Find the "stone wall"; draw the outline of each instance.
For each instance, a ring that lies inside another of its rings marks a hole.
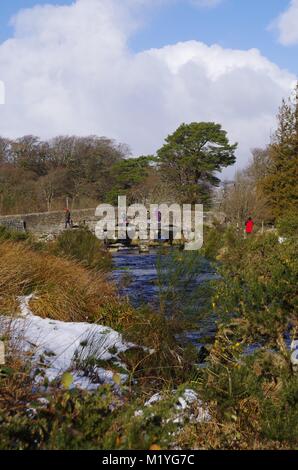
[[[4,225],[9,228],[22,231],[26,230],[38,236],[56,235],[64,229],[65,225],[65,215],[64,211],[52,211],[54,212],[49,212],[26,214],[3,216],[0,215],[0,225]],[[85,225],[94,233],[96,224],[99,219],[95,215],[95,208],[93,209],[84,209],[71,211],[71,215],[75,226],[81,225]],[[225,217],[222,213],[205,212],[204,217],[204,225],[213,225],[215,220],[223,224]]]
[[[54,212],[49,212],[26,214],[4,216],[0,216],[0,225],[17,230],[26,230],[39,236],[48,235],[56,235],[64,229],[65,223],[65,215],[64,211],[52,211]],[[73,220],[74,225],[86,225],[90,230],[94,231],[97,220],[95,216],[95,209],[84,209],[80,210],[74,210],[70,212]]]
[[[2,225],[8,228],[8,229],[20,231],[24,231],[25,229],[24,221],[22,220],[11,218],[14,216],[5,217],[1,217],[0,215],[0,225]]]

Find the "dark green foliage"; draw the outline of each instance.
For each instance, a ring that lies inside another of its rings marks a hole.
[[[148,449],[157,442],[166,449],[170,439],[170,432],[177,430],[177,426],[170,421],[161,426],[163,422],[170,416],[170,409],[172,405],[172,401],[154,407],[154,414],[151,409],[144,409],[144,415],[139,417],[134,416],[135,410],[142,408],[141,400],[134,401],[128,406],[122,407],[119,399],[112,393],[110,388],[102,386],[97,393],[91,394],[77,391],[56,393],[47,406],[42,406],[37,403],[29,405],[37,411],[35,416],[24,410],[20,410],[12,416],[0,412],[0,449],[31,450],[67,450],[144,449]]]
[[[264,436],[270,439],[278,441],[286,441],[292,443],[297,449],[298,443],[298,377],[297,375],[293,377],[287,377],[284,381],[281,389],[278,395],[278,399],[275,397],[264,401],[261,413],[262,425],[262,432]]]
[[[287,237],[291,237],[298,236],[298,213],[296,212],[289,212],[277,219],[277,225],[278,233],[282,236]]]
[[[197,251],[185,251],[171,250],[166,254],[161,252],[157,258],[157,282],[159,293],[159,308],[162,313],[177,320],[182,322],[192,319],[197,322],[203,317],[203,305],[205,312],[210,296],[210,292],[208,288],[208,282],[200,281],[200,276],[208,275],[212,275],[214,271],[207,260],[200,255]]]
[[[278,128],[269,149],[270,160],[269,165],[269,173],[264,179],[262,183],[263,188],[268,197],[269,202],[276,217],[284,217],[288,212],[297,213],[298,207],[298,83],[297,85],[296,101],[293,105],[290,100],[286,101],[284,100],[280,109],[278,117]]]
[[[0,242],[3,241],[9,240],[14,241],[24,241],[29,239],[29,234],[25,232],[9,229],[4,226],[0,225]]]
[[[113,180],[113,189],[109,191],[107,196],[107,200],[113,204],[117,204],[119,195],[123,196],[127,195],[130,200],[133,200],[133,195],[131,191],[137,186],[141,184],[145,180],[148,175],[149,168],[152,161],[152,157],[144,157],[126,159],[118,162],[113,165],[111,169],[111,173]]]
[[[2,400],[2,385],[0,377],[0,449],[13,450],[80,450],[103,449],[148,449],[153,445],[157,443],[167,449],[171,437],[170,433],[177,430],[177,424],[173,424],[171,417],[175,411],[174,404],[176,398],[171,398],[151,408],[142,407],[147,396],[140,398],[131,396],[129,404],[127,400],[127,390],[123,389],[124,395],[121,399],[113,392],[113,388],[109,386],[101,386],[96,392],[92,393],[77,390],[65,391],[57,389],[44,393],[48,403],[41,403],[38,396],[32,396],[12,410]],[[136,416],[135,412],[140,409],[144,411],[141,416]]]
[[[284,335],[290,323],[297,321],[298,295],[297,285],[298,271],[298,263],[297,259],[298,241],[294,239],[283,244],[279,243],[276,234],[265,234],[261,236],[257,236],[250,239],[236,238],[233,243],[230,239],[230,246],[227,244],[221,258],[221,265],[219,269],[221,279],[217,284],[217,293],[215,298],[216,312],[223,318],[229,318],[232,314],[241,320],[246,333],[253,341],[266,337],[268,341],[274,343]]]
[[[207,227],[204,227],[204,241],[201,253],[205,257],[210,260],[215,260],[224,244],[224,237],[225,227],[220,226],[216,226],[211,228]]]
[[[214,403],[217,417],[221,424],[223,430],[232,424],[244,441],[250,433],[255,441],[264,442],[269,441],[273,447],[273,442],[280,443],[284,442],[291,446],[298,446],[298,377],[292,373],[288,363],[280,354],[261,351],[249,357],[244,357],[239,349],[235,354],[236,347],[230,344],[228,349],[231,354],[229,362],[225,361],[227,351],[222,344],[217,346],[217,360],[209,363],[207,368],[203,373],[201,392],[206,400]]]
[[[195,123],[188,124],[183,124],[171,135],[167,136],[165,145],[157,152],[158,160],[163,178],[179,192],[180,196],[180,202],[187,203],[208,203],[210,200],[211,191],[213,187],[218,185],[220,181],[215,174],[235,162],[235,151],[238,144],[230,145],[227,134],[221,127],[221,125],[210,122],[205,122]]]
[[[112,417],[109,407],[112,401],[110,392],[108,388],[102,387],[97,394],[92,395],[87,393],[73,392],[56,393],[54,398],[50,399],[49,405],[44,406],[37,403],[32,403],[31,408],[36,409],[36,415],[30,416],[30,412],[24,408],[10,416],[8,410],[4,413],[0,411],[0,425],[1,431],[0,446],[3,449],[84,449],[94,448],[95,441],[98,448],[102,448],[102,439],[97,438],[110,428]]]

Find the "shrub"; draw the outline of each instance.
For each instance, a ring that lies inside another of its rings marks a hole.
[[[143,406],[148,396],[135,386],[134,394],[125,386],[121,387],[121,395],[117,395],[111,386],[100,386],[98,390],[91,393],[77,389],[71,390],[65,390],[58,384],[39,388],[34,385],[34,378],[29,363],[16,358],[14,350],[12,354],[7,355],[7,366],[0,368],[0,449],[11,450],[43,450],[47,449],[56,450],[73,449],[149,449],[152,445],[157,444],[166,448],[171,438],[170,431],[177,430],[177,424],[172,423],[171,414],[176,413],[173,405],[176,399],[172,396],[168,399],[149,408]],[[135,412],[141,409],[142,415]]]
[[[298,262],[297,258],[298,240],[294,239],[281,245],[274,234],[266,234],[248,239],[239,239],[227,249],[221,258],[221,264],[219,268],[221,279],[215,283],[216,293],[214,297],[214,308],[220,319],[230,321],[231,316],[238,318],[243,328],[241,332],[253,341],[265,339],[275,345],[279,340],[281,345],[283,337],[290,325],[294,325],[297,321],[298,295],[297,279],[298,275]]]
[[[103,386],[96,392],[90,393],[77,390],[69,391],[54,390],[47,398],[49,403],[45,404],[35,401],[27,403],[27,409],[24,405],[13,413],[0,407],[0,449],[11,450],[64,450],[149,449],[153,445],[168,447],[171,435],[177,428],[170,418],[170,408],[174,408],[171,401],[154,406],[154,414],[151,409],[145,409],[143,416],[136,416],[135,412],[141,408],[145,398],[133,400],[129,403],[121,401],[113,392],[111,386]]]
[[[0,242],[8,240],[15,241],[24,241],[29,239],[29,234],[26,232],[19,231],[10,229],[4,226],[0,225]]]
[[[298,214],[296,213],[288,213],[281,217],[277,220],[277,228],[280,235],[286,237],[298,236]]]
[[[111,268],[111,257],[105,248],[102,242],[96,238],[96,236],[86,229],[82,228],[82,229],[67,230],[61,233],[56,240],[51,246],[51,252],[56,255],[61,256],[61,255],[79,261],[86,267],[97,270],[107,270]]]
[[[124,361],[128,366],[131,372],[131,380],[137,379],[139,384],[158,390],[164,386],[171,388],[177,383],[181,384],[188,378],[197,357],[197,352],[193,346],[189,345],[185,348],[177,339],[177,335],[183,330],[183,324],[177,319],[172,319],[168,318],[162,313],[153,311],[148,307],[144,307],[139,309],[135,312],[134,319],[125,331],[124,335],[127,340],[145,346],[145,349],[138,348],[129,350],[123,353],[122,357]]]
[[[224,243],[224,237],[223,239],[224,232],[224,228],[221,226],[216,226],[211,228],[209,227],[204,227],[204,241],[203,246],[201,252],[207,259],[214,260],[218,254],[219,251],[222,247]]]
[[[174,250],[164,254],[160,254],[157,258],[156,269],[157,267],[157,282],[159,301],[159,308],[160,312],[168,317],[174,318],[182,322],[186,320],[194,319],[197,323],[203,315],[202,306],[208,302],[208,297],[210,297],[210,293],[208,289],[208,282],[198,281],[198,279],[202,274],[214,271],[209,262],[196,251],[180,251]]]
[[[297,448],[298,444],[298,376],[288,378],[283,382],[277,397],[273,397],[264,401],[261,412],[261,427],[262,433],[266,438],[282,442],[285,441],[290,443],[293,447]]]
[[[292,449],[297,447],[298,441],[297,415],[298,411],[298,383],[297,376],[293,375],[288,362],[281,354],[262,350],[253,355],[243,356],[242,348],[232,342],[227,341],[226,332],[222,332],[223,336],[219,337],[206,368],[200,371],[197,381],[197,390],[202,399],[208,403],[212,418],[210,422],[196,425],[187,425],[177,437],[176,445],[180,448],[189,448],[230,450],[269,449]]]

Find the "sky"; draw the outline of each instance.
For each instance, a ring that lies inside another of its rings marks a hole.
[[[290,94],[298,73],[298,0],[122,0],[12,0],[8,1],[0,0],[0,102],[5,87],[5,104],[0,105],[0,135],[10,138],[32,133],[46,139],[59,134],[91,134],[104,135],[128,144],[134,156],[153,153],[163,144],[164,138],[183,122],[214,121],[221,123],[227,131],[231,141],[238,142],[237,165],[228,171],[228,176],[248,163],[252,148],[266,146],[275,127],[277,110],[282,99]]]

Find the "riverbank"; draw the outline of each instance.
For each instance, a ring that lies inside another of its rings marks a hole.
[[[282,342],[283,332],[295,329],[297,286],[296,240],[280,244],[274,234],[241,241],[230,229],[224,228],[206,236],[204,251],[199,255],[172,250],[159,258],[156,253],[145,255],[117,253],[114,257],[115,271],[104,273],[94,267],[93,258],[85,259],[86,248],[79,250],[77,233],[74,253],[70,241],[60,244],[41,245],[30,239],[16,239],[12,235],[0,243],[1,299],[1,320],[19,327],[26,343],[12,341],[15,336],[7,329],[1,329],[1,338],[6,348],[6,363],[0,367],[0,447],[8,449],[127,449],[172,448],[229,449],[294,448],[298,445],[297,432],[298,413],[297,402],[298,378],[291,363],[291,354]],[[199,323],[215,316],[220,320],[204,368],[196,368],[197,350],[185,335],[193,321]],[[215,274],[206,268],[216,257],[220,275],[207,283],[196,283],[199,274]],[[248,356],[242,354],[252,338],[265,340],[265,347]],[[144,298],[142,288],[150,292]],[[246,269],[249,258],[252,269]]]

